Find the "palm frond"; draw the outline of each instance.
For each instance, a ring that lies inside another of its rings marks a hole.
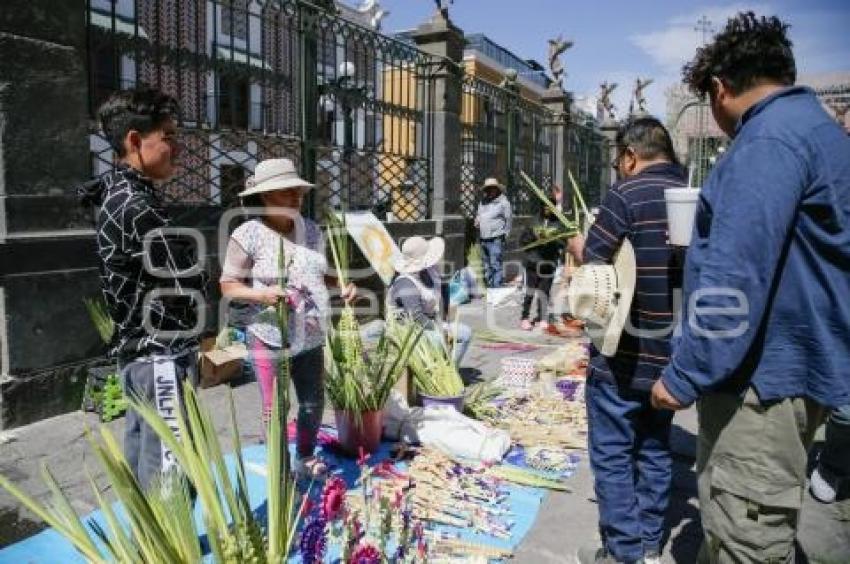
[[[115,327],[114,322],[109,314],[106,302],[102,296],[92,298],[82,299],[91,320],[95,327],[102,341],[106,344],[110,343],[114,333]]]

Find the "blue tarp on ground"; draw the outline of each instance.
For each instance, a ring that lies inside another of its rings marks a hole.
[[[508,486],[507,505],[512,514],[513,526],[510,539],[498,539],[469,530],[441,526],[436,529],[464,539],[510,549],[515,548],[531,528],[546,492],[535,488]],[[0,563],[81,563],[86,562],[72,545],[53,529],[47,529],[35,535],[0,550]],[[266,479],[262,472],[266,462],[266,449],[262,444],[243,449],[249,497],[252,505],[259,513],[265,512],[266,494]],[[335,469],[351,487],[360,473],[355,461],[328,453],[322,453]],[[379,451],[370,458],[370,464],[385,459],[389,456],[389,443],[384,443]],[[106,528],[106,524],[100,511],[95,511],[85,518],[97,522]],[[196,507],[195,515],[199,530],[203,531],[200,508]],[[228,457],[228,464],[233,473],[233,455]],[[335,551],[330,550],[329,561],[334,562]],[[292,562],[299,562],[301,558],[293,557]]]

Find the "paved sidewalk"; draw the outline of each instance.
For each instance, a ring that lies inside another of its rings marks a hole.
[[[48,465],[79,512],[86,513],[96,508],[85,469],[102,485],[105,481],[85,437],[86,427],[96,430],[100,427],[95,415],[78,412],[49,419],[4,434],[11,442],[0,441],[0,472],[11,479],[25,491],[44,500],[49,494],[41,479],[41,465]],[[515,562],[539,564],[572,562],[577,547],[596,541],[597,513],[590,472],[585,456],[577,473],[569,480],[574,492],[567,494],[553,493],[546,498],[532,530],[522,543],[516,555]],[[670,539],[663,557],[663,562],[694,563],[701,536],[695,484],[694,461],[697,424],[695,410],[687,410],[676,415],[674,422],[674,476],[672,505],[669,516]],[[850,562],[850,501],[829,507],[818,504],[807,495],[801,520],[801,544],[812,562]],[[232,390],[242,441],[255,444],[260,438],[259,394],[255,383],[249,382],[231,388],[224,386],[202,391],[201,395],[213,413],[220,414],[216,428],[225,441],[228,435],[227,394]],[[474,327],[529,337],[529,333],[518,331],[518,308],[514,305],[486,310],[480,301],[461,307],[462,320]],[[0,547],[39,529],[27,514],[20,514],[17,503],[6,492],[0,492]],[[490,378],[498,375],[500,354],[473,344],[464,363],[463,372],[468,379]],[[543,348],[525,354],[536,357],[543,356],[564,340],[535,334]],[[105,426],[120,439],[123,432],[123,418]],[[328,412],[325,419],[332,420],[332,414]]]

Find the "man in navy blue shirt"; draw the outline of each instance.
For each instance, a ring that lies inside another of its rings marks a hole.
[[[750,12],[737,15],[684,69],[685,81],[697,95],[709,95],[714,120],[734,140],[703,186],[684,272],[684,305],[680,336],[674,339],[671,359],[652,391],[653,405],[676,410],[697,402],[700,423],[697,468],[701,515],[705,536],[701,557],[704,562],[791,562],[799,511],[805,486],[807,451],[826,408],[850,403],[850,163],[850,140],[824,110],[811,89],[793,86],[797,73],[786,24],[775,18],[758,18]]]
[[[657,119],[643,116],[626,123],[618,132],[616,140],[617,157],[613,164],[622,180],[608,191],[584,243],[578,238],[570,241],[569,249],[581,262],[609,264],[626,238],[634,249],[636,269],[635,286],[627,323],[612,356],[605,356],[595,347],[591,348],[586,391],[590,459],[599,511],[599,525],[602,547],[589,546],[578,553],[581,563],[658,562],[663,548],[665,515],[668,505],[672,471],[669,438],[673,412],[652,408],[650,401],[650,389],[669,359],[670,339],[673,328],[673,288],[680,278],[671,247],[667,243],[667,217],[663,190],[685,186],[683,168],[678,164],[669,133]]]

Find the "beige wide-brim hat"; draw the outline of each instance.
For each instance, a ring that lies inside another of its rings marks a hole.
[[[482,191],[491,188],[497,188],[499,191],[504,192],[504,187],[496,178],[490,177],[484,180],[482,187]]]
[[[393,266],[397,272],[406,274],[415,273],[435,265],[440,261],[443,256],[445,249],[445,241],[440,237],[434,237],[429,240],[419,236],[409,237],[403,244],[400,253],[393,258]]]
[[[636,263],[634,249],[628,240],[624,239],[611,264],[586,264],[577,269],[573,275],[567,294],[567,298],[571,314],[576,318],[584,321],[587,333],[595,347],[605,356],[614,356],[616,352],[625,324],[629,316],[636,280]]]
[[[257,165],[253,175],[246,180],[246,189],[239,193],[239,197],[244,197],[256,194],[281,190],[298,188],[304,190],[312,189],[314,185],[299,177],[298,173],[292,160],[283,158],[263,160]]]

